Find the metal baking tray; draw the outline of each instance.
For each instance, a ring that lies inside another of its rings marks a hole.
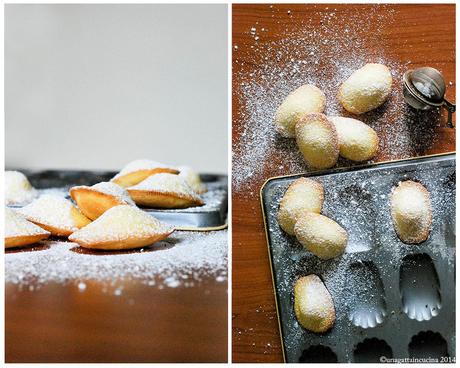
[[[223,229],[227,227],[228,188],[227,175],[200,174],[202,181],[206,184],[208,191],[201,196],[205,202],[204,206],[176,210],[143,208],[142,209],[158,219],[174,226],[180,230],[195,230],[203,231]],[[55,193],[70,199],[68,191],[71,187],[78,185],[85,185],[90,186],[103,181],[109,181],[117,172],[99,171],[53,170],[37,171],[18,169],[10,169],[23,172],[28,178],[32,185],[42,193]]]
[[[386,362],[393,358],[402,363],[407,359],[420,359],[424,361],[455,362],[455,154],[444,154],[429,157],[316,172],[269,179],[262,188],[260,193],[275,293],[283,354],[286,362]],[[281,231],[276,218],[280,199],[291,182],[301,176],[311,177],[323,184],[325,191],[325,200],[322,213],[336,221],[347,230],[349,238],[346,251],[342,256],[324,262],[304,249],[294,238]],[[389,194],[398,181],[410,179],[423,183],[430,193],[433,210],[432,230],[427,241],[418,245],[408,245],[401,242],[394,231],[389,208]],[[298,277],[314,273],[322,279],[332,296],[336,311],[336,320],[332,329],[322,335],[307,331],[297,322],[293,308],[293,286]]]

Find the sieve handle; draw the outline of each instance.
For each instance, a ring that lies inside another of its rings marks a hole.
[[[452,121],[452,115],[455,111],[456,109],[456,105],[451,103],[445,99],[443,101],[443,105],[442,105],[448,112],[447,126],[451,128],[454,128]]]

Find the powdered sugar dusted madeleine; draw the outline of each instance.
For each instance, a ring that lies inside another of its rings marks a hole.
[[[391,196],[391,214],[395,230],[399,237],[404,243],[415,244],[421,243],[427,240],[431,229],[432,219],[432,211],[430,195],[426,188],[422,184],[408,180],[399,183],[397,187],[393,188]]]
[[[77,186],[70,189],[70,194],[83,214],[92,220],[96,219],[106,211],[111,208],[118,205],[135,205],[134,201],[131,198],[126,190],[120,186],[112,182],[103,182],[90,186]]]
[[[140,183],[127,189],[130,195],[136,204],[149,207],[164,208],[185,208],[193,206],[199,206],[204,204],[198,194],[193,191],[183,178],[177,175],[163,173],[151,176]]]
[[[346,80],[341,85],[337,96],[340,102],[347,111],[356,114],[361,114],[377,108],[385,102],[391,92],[392,78],[390,70],[384,65],[380,64],[370,63],[357,70]]]
[[[320,333],[325,332],[334,326],[335,319],[335,309],[331,295],[322,281],[317,275],[313,274],[299,278],[295,284],[294,291],[294,308],[296,317],[300,324],[305,328],[316,333]]]
[[[302,85],[287,96],[277,110],[275,114],[275,121],[278,132],[285,137],[295,138],[295,126],[296,124],[302,116],[308,113],[320,113],[324,111],[325,105],[325,95],[320,89],[313,85],[310,84],[306,85]]]
[[[90,223],[92,221],[85,216],[67,199],[53,195],[43,195],[28,205],[19,209],[18,212],[24,216],[28,220],[36,224],[56,236],[68,236],[74,232]]]
[[[343,157],[355,161],[365,161],[369,160],[376,155],[378,149],[379,141],[377,134],[373,129],[364,123],[358,120],[350,118],[334,116],[328,118],[334,125],[338,134],[339,146],[339,154]]]
[[[343,254],[347,245],[348,237],[347,233],[339,224],[325,216],[315,213],[310,213],[304,212],[300,214],[294,227],[294,232],[299,242],[308,250],[320,258],[325,260],[333,258]]]
[[[127,164],[111,181],[125,188],[135,185],[139,183],[148,177],[154,174],[161,173],[166,173],[177,174],[180,172],[178,170],[163,164],[150,160],[144,159],[133,161]]]
[[[25,175],[23,173],[16,171],[5,171],[5,203],[8,205],[24,205],[30,203],[37,196],[37,192],[32,186]]]
[[[5,248],[19,247],[32,244],[49,237],[50,233],[47,231],[27,220],[22,216],[9,208],[5,208]]]
[[[207,190],[206,186],[205,186],[201,180],[200,176],[196,171],[189,167],[185,166],[178,167],[179,171],[180,171],[179,176],[185,179],[185,180],[190,187],[198,194],[202,194],[206,192]]]
[[[175,230],[136,207],[123,205],[119,205],[111,208],[93,222],[69,236],[69,240],[77,243],[82,247],[94,249],[117,250],[138,248],[146,246],[162,240],[169,236]]]
[[[339,145],[337,133],[334,125],[328,119],[325,115],[319,113],[305,114],[296,124],[296,139],[297,145],[308,165],[314,168],[321,169],[332,168],[337,162],[339,154]]]
[[[320,213],[324,200],[324,189],[321,183],[314,180],[306,178],[299,178],[292,183],[286,191],[280,202],[280,205],[278,213],[278,221],[281,228],[290,235],[294,235],[294,227],[298,217],[303,212],[309,212]]]

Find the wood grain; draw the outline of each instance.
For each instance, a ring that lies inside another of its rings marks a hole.
[[[193,287],[159,288],[146,285],[138,281],[122,280],[123,292],[118,296],[108,282],[85,280],[86,288],[83,292],[73,283],[65,284],[49,283],[38,288],[33,283],[24,288],[11,284],[6,284],[5,333],[6,342],[5,351],[6,363],[99,362],[139,363],[168,362],[227,362],[227,285],[210,278]]]
[[[265,179],[280,174],[277,170],[277,157],[270,157],[274,164],[264,169],[263,178],[253,181],[245,190],[233,191],[232,198],[233,229],[232,342],[233,349],[232,356],[233,362],[282,362],[282,356],[269,261],[259,200],[258,192]],[[430,65],[442,71],[446,80],[453,83],[448,88],[446,97],[455,102],[455,5],[387,5],[385,11],[390,7],[395,10],[392,25],[384,28],[382,37],[377,41],[370,30],[366,46],[372,50],[377,50],[383,42],[392,52],[392,59],[402,61],[410,60],[413,67]],[[257,24],[258,29],[265,28],[263,38],[259,42],[271,42],[281,40],[287,36],[286,28],[302,27],[305,21],[318,22],[318,17],[314,14],[335,11],[345,24],[349,15],[358,9],[364,13],[372,7],[367,5],[339,5],[335,4],[323,5],[267,5],[239,4],[233,6],[233,44],[238,46],[238,51],[233,53],[233,133],[232,138],[234,146],[239,142],[245,123],[245,112],[241,97],[240,87],[242,75],[247,75],[263,67],[263,55],[257,55],[250,29]],[[417,148],[413,156],[455,151],[455,129],[446,128],[442,123],[434,130],[434,136],[417,143]],[[386,159],[384,153],[377,157],[378,162]]]

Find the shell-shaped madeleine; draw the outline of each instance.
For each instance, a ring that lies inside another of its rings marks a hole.
[[[189,167],[185,166],[181,166],[177,168],[180,171],[179,176],[183,178],[192,189],[198,194],[202,194],[206,192],[207,190],[206,186],[202,181],[200,176],[196,171]]]
[[[314,168],[321,169],[332,168],[337,162],[339,154],[339,143],[337,134],[334,124],[324,115],[319,113],[305,114],[296,124],[296,139],[297,145],[305,160],[308,165]]]
[[[50,233],[47,231],[29,221],[16,212],[8,208],[5,208],[5,248],[19,247],[32,244],[49,237]]]
[[[32,186],[27,178],[23,173],[16,171],[5,171],[5,204],[10,205],[24,205],[30,203],[37,195],[37,191]]]
[[[334,125],[337,132],[339,143],[339,155],[353,161],[365,161],[369,160],[375,156],[378,150],[379,140],[376,132],[370,127],[364,123],[358,120],[350,118],[334,116],[328,118]]]
[[[302,277],[296,281],[294,289],[294,309],[296,317],[300,324],[306,329],[317,333],[321,333],[331,329],[335,321],[335,310],[333,301],[331,295],[322,281],[317,275],[312,274],[307,276]]]
[[[395,230],[398,236],[404,243],[413,244],[421,243],[427,240],[431,229],[432,219],[432,211],[430,195],[428,191],[422,184],[409,180],[398,183],[397,187],[393,188],[390,201],[391,203],[391,214]]]
[[[303,211],[310,212],[320,213],[324,200],[324,189],[321,183],[308,178],[300,178],[296,180],[289,186],[281,200],[278,215],[278,222],[281,228],[290,235],[294,235],[294,227],[298,217]]]
[[[162,240],[169,236],[175,230],[136,207],[124,205],[120,205],[111,208],[93,222],[69,236],[69,240],[77,243],[82,247],[94,249],[115,250],[130,249],[143,247]]]
[[[193,206],[202,206],[204,203],[197,193],[193,191],[183,178],[177,175],[162,173],[153,175],[140,183],[127,189],[128,192],[136,204],[149,207],[160,208],[185,208]]]
[[[83,214],[92,220],[94,220],[100,216],[106,211],[111,208],[118,205],[135,205],[134,201],[131,198],[126,190],[120,186],[112,182],[103,182],[90,186],[77,186],[70,189],[70,195],[77,204]]]
[[[300,214],[295,225],[294,230],[296,236],[299,242],[308,250],[320,258],[325,260],[333,258],[343,254],[347,245],[348,237],[347,232],[339,224],[325,216],[314,213],[304,213],[306,212]]]
[[[278,132],[285,137],[294,138],[295,136],[295,126],[296,124],[302,116],[308,113],[320,113],[324,111],[325,105],[325,94],[317,87],[308,83],[308,85],[303,85],[290,93],[284,100],[275,113],[275,121]]]
[[[126,188],[137,184],[144,180],[150,176],[159,173],[165,173],[178,174],[179,172],[178,170],[167,165],[161,163],[146,159],[141,159],[130,162],[126,165],[118,174],[110,180],[124,188]]]
[[[85,216],[67,199],[53,195],[43,195],[28,205],[17,210],[18,212],[28,220],[48,231],[53,235],[58,236],[68,236],[74,232],[90,223],[92,221]]]
[[[391,92],[392,80],[391,72],[385,65],[373,63],[370,63],[357,70],[346,80],[342,84],[339,89],[337,97],[344,108],[348,111],[355,114],[361,114],[377,108],[385,102]]]

